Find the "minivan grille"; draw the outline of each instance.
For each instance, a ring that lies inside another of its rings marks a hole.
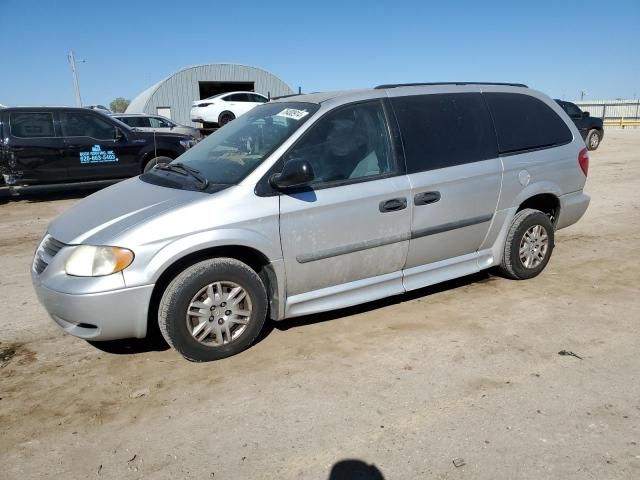
[[[53,258],[62,248],[66,246],[65,244],[55,239],[50,234],[46,234],[35,253],[33,264],[33,270],[39,275],[45,270]]]

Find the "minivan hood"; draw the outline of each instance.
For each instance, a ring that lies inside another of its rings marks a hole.
[[[107,245],[118,234],[161,213],[203,198],[211,194],[207,193],[163,187],[144,182],[137,177],[124,181],[92,194],[61,214],[49,224],[48,232],[55,239],[67,244],[80,244]]]

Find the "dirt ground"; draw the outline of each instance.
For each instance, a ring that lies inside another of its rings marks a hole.
[[[520,282],[480,274],[403,296],[326,315],[317,315],[271,325],[271,331],[253,348],[233,358],[204,365],[183,360],[176,352],[143,344],[122,345],[118,353],[107,353],[61,332],[35,300],[28,273],[33,252],[49,220],[79,198],[11,200],[0,204],[0,343],[0,478],[5,479],[137,479],[262,479],[360,479],[640,479],[640,130],[608,130],[600,150],[591,154],[591,167],[586,189],[593,201],[583,221],[557,233],[555,253],[546,271],[536,279]],[[358,477],[347,458],[363,462]],[[584,358],[557,355],[563,349]],[[456,468],[452,460],[462,458],[466,464]]]

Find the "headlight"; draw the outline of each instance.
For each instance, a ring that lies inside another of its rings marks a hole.
[[[121,271],[130,265],[134,258],[133,252],[127,249],[117,247],[80,245],[76,248],[67,260],[65,266],[65,270],[68,275],[86,277],[92,277],[109,275]]]
[[[195,142],[192,138],[190,139],[180,140],[180,143],[185,150],[187,150],[192,147],[195,143]]]

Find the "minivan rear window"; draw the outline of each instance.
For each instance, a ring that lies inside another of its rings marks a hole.
[[[12,136],[22,138],[34,138],[55,137],[53,121],[53,116],[51,113],[37,112],[17,112],[10,114],[10,130]]]
[[[571,142],[573,138],[571,131],[562,119],[547,105],[542,101],[529,95],[514,93],[483,93],[491,111],[497,132],[499,150],[501,154],[515,153],[560,145]]]
[[[498,155],[494,128],[485,103],[479,93],[457,93],[455,94],[437,94],[397,97],[390,99],[402,133],[408,174],[449,167],[494,158]]]

